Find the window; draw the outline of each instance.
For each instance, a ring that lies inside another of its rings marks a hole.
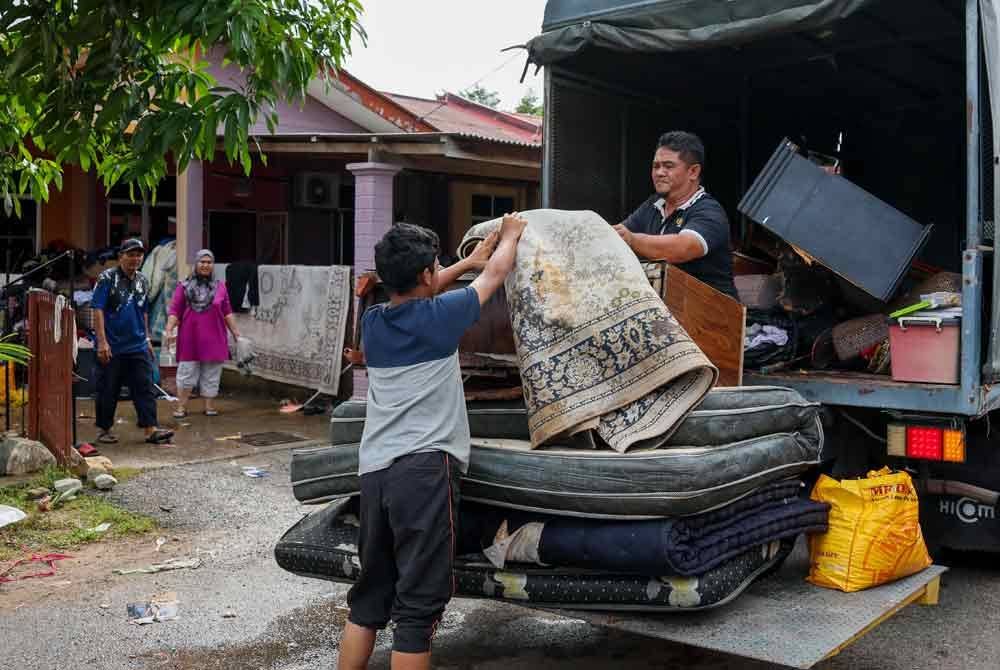
[[[150,201],[142,201],[138,187],[134,190],[137,200],[133,203],[130,198],[128,185],[119,183],[110,192],[108,198],[108,245],[119,246],[123,240],[133,237],[139,237],[147,241],[150,246],[154,246],[163,238],[176,236],[176,230],[169,219],[175,216],[176,184],[176,176],[166,176],[157,187],[157,199],[155,204]]]
[[[481,194],[473,194],[471,205],[472,224],[476,224],[496,218],[500,217],[507,213],[514,211],[514,197]]]
[[[37,251],[38,209],[36,202],[31,199],[21,199],[21,216],[17,217],[12,210],[10,217],[0,206],[0,271],[6,271],[8,262],[12,272],[17,270],[25,261],[35,256]]]

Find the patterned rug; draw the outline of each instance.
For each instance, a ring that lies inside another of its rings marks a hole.
[[[266,379],[317,390],[334,396],[338,392],[342,366],[342,356],[351,298],[351,266],[275,266],[263,265],[258,268],[260,304],[249,312],[235,314],[241,335],[251,341],[256,358],[252,365],[253,374]]]
[[[665,441],[679,422],[701,401],[719,374],[669,312],[649,282],[637,258],[606,221],[591,211],[535,210],[521,214],[529,222],[519,244],[516,265],[505,285],[516,343],[533,447],[589,432],[620,453],[632,447],[654,447]],[[499,226],[499,219],[473,226],[460,247],[460,255],[466,255],[477,241]]]

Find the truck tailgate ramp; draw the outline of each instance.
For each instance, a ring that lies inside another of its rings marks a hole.
[[[941,576],[948,568],[935,565],[915,575],[874,589],[848,594],[812,586],[803,579],[808,570],[808,553],[801,541],[795,551],[776,573],[759,581],[728,606],[706,612],[658,615],[554,609],[545,609],[550,613],[636,634],[795,668],[810,668],[824,659],[834,656],[911,603],[936,605]]]

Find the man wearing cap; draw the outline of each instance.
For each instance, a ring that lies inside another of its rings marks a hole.
[[[94,310],[99,365],[97,375],[96,423],[99,430],[98,443],[112,444],[118,441],[113,431],[118,398],[122,384],[127,385],[136,410],[139,427],[143,429],[148,443],[157,444],[167,442],[174,433],[157,427],[156,397],[153,387],[153,351],[149,336],[147,311],[148,303],[149,281],[139,270],[146,252],[140,239],[128,239],[120,247],[118,253],[119,266],[103,271],[96,282],[91,305]]]

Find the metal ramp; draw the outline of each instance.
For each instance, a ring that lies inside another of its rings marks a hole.
[[[813,586],[804,580],[809,565],[804,543],[800,542],[795,551],[777,572],[757,582],[733,603],[711,611],[656,615],[544,608],[550,613],[636,634],[790,667],[807,669],[828,658],[836,655],[910,604],[936,605],[938,601],[940,578],[947,568],[935,565],[915,575],[884,586],[849,594]]]

